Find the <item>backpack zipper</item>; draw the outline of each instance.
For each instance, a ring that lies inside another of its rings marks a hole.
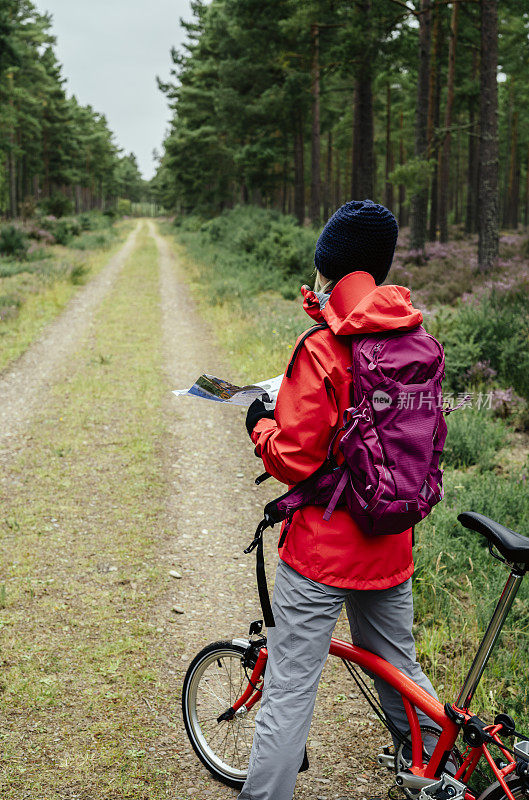
[[[382,342],[380,342],[375,345],[371,357],[371,361],[368,365],[368,369],[372,371],[376,368],[378,359],[378,353],[382,346]]]

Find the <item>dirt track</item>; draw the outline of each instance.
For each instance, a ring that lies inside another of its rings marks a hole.
[[[68,364],[68,359],[81,335],[90,323],[94,313],[112,287],[127,258],[134,249],[138,226],[129,235],[124,245],[99,274],[79,291],[62,314],[50,324],[38,339],[13,365],[1,375],[0,386],[0,450],[8,439],[23,429],[37,407],[44,402],[46,391]]]
[[[164,747],[174,762],[174,777],[163,797],[232,798],[236,792],[213,781],[199,763],[185,737],[177,699],[187,665],[198,650],[213,640],[244,636],[251,620],[261,616],[255,588],[253,557],[242,553],[252,534],[265,502],[279,490],[277,484],[256,488],[252,479],[261,471],[245,432],[243,411],[187,398],[173,398],[169,389],[189,385],[201,371],[232,377],[230,366],[214,344],[212,331],[197,313],[183,282],[184,276],[168,241],[158,234],[152,221],[148,223],[159,252],[160,298],[166,389],[162,424],[165,431],[158,464],[159,476],[167,487],[168,503],[158,531],[153,529],[156,558],[162,574],[157,587],[157,615],[167,623],[156,640],[158,651],[152,654],[153,662],[162,662],[162,670],[177,696],[161,698],[150,720],[151,734],[168,740]],[[362,798],[385,793],[386,776],[375,768],[374,757],[386,739],[338,664],[329,662],[325,669],[309,746],[310,770],[301,776],[295,798]],[[10,461],[10,451],[23,446],[23,431],[37,404],[47,404],[46,389],[73,365],[75,342],[92,323],[98,307],[135,245],[135,232],[104,271],[86,287],[11,371],[1,377],[0,404],[4,417],[4,454]],[[272,578],[275,551],[272,533],[267,542],[267,561]],[[76,796],[98,800],[107,800],[94,786]],[[169,570],[179,570],[181,580],[166,579]],[[182,607],[184,614],[170,615],[173,605]],[[340,634],[348,636],[341,620]],[[55,555],[49,554],[51,572]]]

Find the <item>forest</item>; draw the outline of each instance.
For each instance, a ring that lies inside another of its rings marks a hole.
[[[301,3],[291,0],[214,0],[210,3],[195,0],[192,22],[182,22],[189,38],[183,47],[172,51],[172,79],[158,82],[172,109],[172,120],[153,188],[166,207],[212,215],[237,204],[252,204],[294,215],[300,223],[321,224],[335,208],[350,198],[370,197],[394,209],[401,226],[411,225],[411,248],[422,252],[426,241],[445,241],[457,235],[479,233],[479,267],[490,270],[498,255],[498,227],[527,226],[529,210],[529,141],[523,119],[527,107],[529,4],[521,0],[498,3],[493,0],[415,0],[311,0]]]
[[[0,214],[10,217],[31,217],[37,204],[58,216],[67,211],[84,212],[114,204],[119,197],[139,201],[146,191],[134,154],[124,154],[116,143],[104,115],[89,106],[80,105],[75,96],[67,97],[62,69],[54,50],[55,38],[52,31],[52,20],[49,14],[40,12],[31,0],[1,0],[0,5],[0,164]]]

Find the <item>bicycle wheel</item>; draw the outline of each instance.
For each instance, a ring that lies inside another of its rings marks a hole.
[[[506,779],[506,782],[510,790],[516,799],[517,800],[526,800],[529,796],[529,791],[524,786],[521,780],[518,776],[510,774]],[[478,800],[504,800],[507,796],[499,781],[496,781],[489,786],[479,795]]]
[[[244,647],[228,641],[220,641],[211,644],[198,653],[188,668],[183,684],[182,709],[186,732],[197,755],[201,761],[214,776],[228,786],[240,788],[246,779],[247,768],[253,737],[255,711],[257,704],[250,711],[236,714],[233,719],[217,722],[217,718],[232,705],[244,690],[247,684],[247,678],[243,665]]]

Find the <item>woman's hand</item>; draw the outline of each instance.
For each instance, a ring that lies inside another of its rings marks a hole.
[[[255,426],[259,420],[263,418],[274,419],[274,409],[267,410],[264,401],[269,401],[268,395],[263,395],[263,399],[258,398],[254,400],[250,406],[249,406],[246,418],[246,427],[249,435],[251,435]]]

